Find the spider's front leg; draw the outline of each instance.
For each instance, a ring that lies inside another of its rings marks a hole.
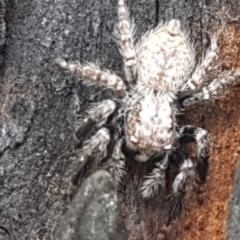
[[[92,136],[92,138],[86,141],[85,142],[83,147],[81,151],[80,164],[81,162],[80,170],[81,170],[83,166],[87,163],[88,159],[92,159],[97,160],[99,164],[107,155],[107,148],[110,142],[112,133],[111,135],[110,131],[106,128],[101,128],[96,134]],[[122,138],[118,140],[117,140],[115,145],[111,156],[107,161],[105,165],[106,170],[108,170],[112,176],[113,179],[116,185],[120,185],[119,184],[126,173],[125,166],[125,162],[126,158],[122,151],[123,138]]]
[[[115,36],[116,36],[118,40],[118,44],[120,45],[120,53],[122,54],[124,62],[124,66],[125,76],[127,80],[130,84],[134,84],[136,80],[136,73],[137,69],[136,65],[137,60],[135,47],[134,40],[135,26],[134,21],[131,21],[129,16],[129,12],[126,6],[125,5],[124,0],[118,0],[118,22],[115,31]]]
[[[107,156],[107,148],[109,143],[111,139],[111,135],[109,130],[106,128],[102,128],[96,132],[92,137],[84,142],[81,150],[79,150],[78,157],[79,164],[78,168],[76,172],[76,176],[74,178],[74,182],[78,182],[78,180],[82,172],[82,170],[87,163],[90,159],[99,162],[104,158]]]
[[[206,180],[208,169],[209,164],[208,161],[210,154],[210,142],[209,137],[207,131],[201,128],[192,126],[191,125],[187,125],[187,126],[182,127],[179,132],[180,136],[179,139],[180,143],[187,143],[191,142],[196,141],[197,145],[197,158],[198,156],[197,168],[198,174],[201,182],[204,183]]]
[[[184,152],[179,149],[177,151],[173,152],[172,156],[170,158],[170,162],[173,163],[179,167],[179,172],[175,179],[174,180],[172,187],[172,191],[169,197],[168,216],[168,224],[172,221],[177,219],[179,216],[182,210],[183,206],[185,193],[186,189],[186,185],[191,181],[194,175],[194,166],[192,161]]]
[[[126,174],[125,165],[126,158],[122,151],[123,138],[117,140],[116,144],[113,150],[112,156],[108,162],[107,163],[107,170],[109,171],[113,178],[116,185],[118,186],[122,179]]]
[[[192,160],[182,151],[178,148],[170,157],[169,159],[172,164],[179,166],[180,170],[173,183],[172,189],[172,193],[170,195],[170,201],[168,211],[168,224],[173,220],[177,219],[181,212],[183,207],[184,198],[186,190],[186,186],[188,182],[192,181],[194,176],[194,166]],[[179,143],[188,143],[196,141],[197,145],[197,155],[198,159],[197,166],[197,170],[201,183],[205,183],[207,175],[209,163],[208,162],[210,151],[210,143],[207,131],[201,128],[188,125],[183,127],[179,131]]]
[[[104,125],[107,121],[110,116],[117,110],[117,103],[114,101],[107,99],[108,100],[104,100],[101,102],[95,103],[89,107],[83,115],[76,124],[75,126],[76,136],[78,140],[84,139],[89,136],[89,135],[94,127],[95,126],[100,127]]]
[[[165,189],[166,182],[165,184],[166,178],[166,170],[168,166],[169,156],[169,152],[166,152],[163,158],[161,159],[159,156],[160,161],[156,163],[156,167],[153,169],[151,173],[146,176],[141,188],[141,193],[143,198],[149,198],[153,196],[158,193],[160,187],[162,187],[162,189]]]
[[[78,179],[82,169],[87,164],[88,160],[93,160],[99,163],[108,155],[107,148],[113,136],[115,142],[114,137],[108,128],[101,128],[97,133],[83,143],[83,146],[79,154],[79,160],[80,164],[75,178]],[[125,162],[126,158],[122,152],[122,148],[123,138],[117,140],[114,147],[112,154],[109,158],[105,164],[105,167],[110,173],[117,186],[126,174],[125,166]]]

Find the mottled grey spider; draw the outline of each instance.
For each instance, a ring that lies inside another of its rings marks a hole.
[[[237,82],[236,77],[229,72],[223,72],[216,70],[218,55],[217,37],[213,37],[209,48],[202,60],[199,64],[195,64],[195,54],[187,34],[181,30],[180,22],[174,19],[165,24],[161,24],[154,29],[145,33],[141,39],[135,43],[135,23],[129,19],[129,13],[123,0],[118,0],[118,21],[115,33],[123,59],[125,79],[122,79],[110,70],[102,70],[98,65],[91,63],[84,65],[80,63],[70,63],[58,58],[57,64],[84,79],[86,85],[99,85],[110,89],[116,94],[116,99],[105,100],[90,107],[82,118],[81,127],[81,132],[87,139],[83,144],[82,149],[81,162],[85,164],[90,157],[100,161],[108,156],[110,163],[109,171],[118,184],[125,174],[125,162],[133,160],[128,157],[129,150],[133,153],[135,160],[143,162],[158,158],[156,165],[150,174],[146,176],[141,188],[142,198],[148,198],[154,196],[160,188],[165,188],[166,176],[166,170],[172,161],[178,164],[179,172],[173,181],[171,198],[177,200],[170,210],[170,218],[175,218],[178,214],[180,204],[186,184],[194,175],[194,165],[191,159],[179,148],[182,142],[197,141],[197,170],[200,181],[204,183],[207,175],[209,154],[210,154],[210,141],[206,130],[189,125],[181,127],[177,126],[176,117],[180,110],[179,105],[186,107],[203,100],[208,100],[221,96],[227,88]],[[93,126],[98,128],[94,135],[89,136],[88,131]],[[108,150],[109,143],[114,143],[110,156]],[[216,78],[212,73],[217,71]],[[109,129],[109,122],[113,128]]]

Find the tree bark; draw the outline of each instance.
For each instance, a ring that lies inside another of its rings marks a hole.
[[[61,231],[59,227],[61,217],[67,221],[67,215],[63,215],[69,205],[75,203],[73,196],[77,197],[82,185],[74,185],[72,180],[78,166],[73,126],[82,110],[91,103],[111,96],[107,91],[103,92],[96,87],[87,88],[79,83],[76,78],[66,74],[56,66],[55,59],[59,57],[71,60],[88,61],[95,62],[99,60],[101,66],[111,69],[121,74],[122,60],[112,36],[114,25],[116,21],[116,1],[94,0],[67,0],[46,1],[32,0],[7,0],[6,5],[6,12],[2,21],[6,22],[6,35],[1,35],[4,43],[3,60],[1,67],[1,74],[0,121],[1,125],[0,144],[0,239],[54,239],[55,230]],[[173,18],[179,19],[189,30],[191,37],[196,43],[197,53],[202,54],[205,47],[209,42],[209,33],[213,33],[223,21],[219,14],[224,6],[227,10],[232,20],[237,14],[238,1],[204,1],[164,0],[136,1],[132,0],[126,2],[138,28],[137,37],[148,29],[154,27],[161,21],[167,21]],[[136,163],[135,168],[124,185],[123,190],[118,193],[119,201],[114,202],[114,205],[120,204],[125,225],[129,239],[177,239],[182,236],[181,225],[176,224],[166,228],[164,224],[164,205],[161,196],[147,203],[142,201],[137,190],[141,179],[146,170]],[[204,109],[202,105],[195,113],[198,123],[208,129],[204,121]],[[116,236],[121,234],[125,238],[124,231],[120,234],[119,226],[106,225]],[[96,233],[95,237],[83,237],[80,239],[108,239],[105,235]],[[85,177],[96,171],[96,166],[87,166]],[[117,212],[113,215],[113,219],[121,217],[117,206],[111,210]],[[119,219],[118,225],[123,227]],[[109,239],[113,239],[112,235],[108,235]],[[114,191],[109,187],[110,190],[114,196]],[[77,239],[76,236],[68,239]],[[84,202],[84,198],[79,199]]]
[[[227,224],[226,239],[228,240],[239,239],[240,237],[240,228],[239,224],[240,220],[240,165],[238,162],[238,164],[235,176],[235,182],[232,194],[231,195],[229,205],[229,215]]]

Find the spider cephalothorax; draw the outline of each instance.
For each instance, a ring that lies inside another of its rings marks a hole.
[[[175,138],[174,133],[175,124],[174,119],[174,114],[171,107],[170,103],[166,100],[156,96],[149,94],[141,98],[136,102],[131,105],[129,112],[127,112],[125,120],[125,137],[127,144],[132,150],[137,150],[145,155],[140,156],[138,160],[143,161],[147,161],[152,154],[153,153],[162,153],[164,150],[172,148],[172,145]]]
[[[236,78],[228,72],[216,71],[216,63],[218,59],[218,49],[216,37],[212,38],[210,47],[199,64],[195,64],[195,53],[186,33],[181,28],[180,22],[174,19],[148,32],[136,43],[134,39],[135,27],[133,22],[129,18],[129,14],[123,0],[118,0],[118,21],[115,35],[118,40],[120,51],[123,58],[125,78],[121,78],[111,71],[101,69],[95,64],[91,63],[84,65],[77,63],[69,63],[61,59],[56,60],[59,65],[82,78],[84,83],[89,85],[96,84],[111,89],[116,95],[116,99],[99,102],[90,107],[82,116],[80,125],[81,133],[87,138],[83,144],[80,161],[85,164],[89,158],[94,158],[100,161],[108,156],[109,160],[109,169],[116,183],[120,182],[126,172],[124,168],[125,164],[128,159],[127,148],[135,155],[135,160],[142,161],[149,161],[158,159],[153,170],[145,179],[141,188],[142,196],[146,198],[154,196],[160,187],[165,188],[166,170],[169,164],[173,162],[178,165],[179,171],[173,182],[171,198],[181,200],[175,202],[170,210],[170,218],[176,217],[186,184],[191,180],[194,174],[194,163],[180,147],[181,143],[196,141],[197,145],[197,171],[201,182],[205,182],[207,174],[210,144],[207,131],[200,128],[187,125],[182,127],[178,126],[176,118],[179,102],[184,107],[192,105],[199,101],[212,99],[223,94],[225,89],[237,82]],[[97,130],[95,134],[88,134],[92,131],[83,131],[93,125]],[[108,145],[114,145],[109,157]],[[108,128],[110,122],[113,129]]]

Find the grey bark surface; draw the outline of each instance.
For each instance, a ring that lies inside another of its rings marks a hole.
[[[227,222],[226,237],[227,240],[235,240],[240,239],[240,194],[240,163],[239,161],[235,175],[235,182],[233,190],[230,198],[229,205],[229,217]]]
[[[58,229],[55,235],[56,239],[63,240],[75,239],[88,240],[93,239],[91,240],[99,239],[99,235],[103,239],[110,239],[123,240],[127,239],[127,236],[123,222],[121,217],[117,194],[113,180],[108,172],[101,170],[95,173],[89,178],[84,183],[72,201],[66,214],[63,216]]]
[[[60,57],[72,60],[100,62],[101,66],[109,68],[121,74],[122,60],[112,36],[113,28],[116,21],[116,1],[112,0],[67,0],[44,1],[36,0],[7,0],[5,19],[7,25],[4,60],[1,70],[1,93],[0,102],[1,110],[0,121],[1,125],[0,138],[0,239],[52,239],[56,230],[60,231],[58,225],[60,220],[79,188],[72,183],[72,178],[75,174],[78,164],[75,146],[73,125],[82,109],[91,103],[110,96],[108,92],[103,93],[96,87],[87,88],[81,85],[77,79],[61,71],[55,64],[55,58]],[[207,26],[217,21],[213,12],[222,6],[227,5],[225,1],[215,2],[216,6],[211,5],[211,1],[203,1],[134,0],[127,1],[131,14],[135,19],[138,28],[137,35],[158,24],[161,20],[165,21],[174,18],[178,18],[191,29],[193,39],[201,46],[207,38],[204,31]],[[137,177],[130,175],[129,180],[125,184],[124,191],[119,194],[119,200],[123,210],[123,216],[129,239],[177,239],[178,233],[177,228],[166,233],[162,229],[162,205],[161,200],[156,199],[150,204],[141,202],[137,188],[144,171],[136,164]],[[96,232],[98,239],[112,239],[111,235],[107,238],[104,232]],[[120,230],[110,223],[109,231],[118,235]],[[97,169],[90,166],[87,170],[88,175]],[[117,210],[111,221],[115,222],[119,215]],[[87,233],[88,229],[83,227],[81,234]],[[229,2],[234,6],[238,3],[238,0]],[[79,226],[76,221],[74,226]],[[84,197],[79,200],[84,201]]]

